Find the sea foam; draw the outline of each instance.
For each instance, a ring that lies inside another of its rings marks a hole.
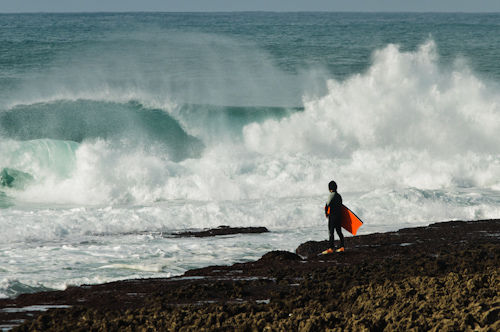
[[[429,189],[456,187],[498,187],[500,138],[495,133],[500,131],[500,102],[497,85],[482,81],[460,62],[450,67],[440,65],[434,41],[429,41],[414,52],[402,52],[397,45],[390,45],[374,53],[372,66],[365,72],[355,75],[344,81],[328,80],[328,94],[321,98],[305,101],[305,111],[281,120],[249,125],[244,129],[245,143],[249,150],[263,154],[275,156],[301,154],[311,155],[315,158],[331,160],[330,176],[338,178],[346,190],[383,187],[411,187]]]

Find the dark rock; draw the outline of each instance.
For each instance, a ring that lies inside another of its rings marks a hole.
[[[178,237],[207,237],[223,235],[244,234],[252,234],[265,233],[270,231],[265,227],[238,227],[220,226],[216,228],[199,231],[191,231],[172,233],[171,236]]]
[[[313,257],[316,256],[323,251],[327,249],[329,244],[328,241],[308,241],[298,246],[295,253],[302,257],[307,258]]]
[[[281,262],[286,261],[293,261],[302,260],[300,256],[296,254],[286,251],[271,251],[262,256],[258,261],[258,262],[262,263],[266,262],[268,263],[272,263],[273,261],[277,261]]]

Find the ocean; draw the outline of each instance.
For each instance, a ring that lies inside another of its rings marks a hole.
[[[300,243],[328,238],[323,206],[328,195],[328,181],[335,180],[345,203],[365,222],[358,234],[389,231],[447,220],[500,218],[500,14],[364,13],[257,13],[146,13],[0,14],[0,297],[13,297],[25,293],[132,278],[170,277],[198,267],[256,260],[269,250],[294,250]],[[266,226],[270,233],[209,238],[173,238],[172,232],[221,226]]]

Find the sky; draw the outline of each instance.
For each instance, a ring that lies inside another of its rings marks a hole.
[[[0,13],[30,12],[112,12],[135,11],[189,12],[224,11],[345,11],[368,12],[500,12],[500,0],[0,0]]]

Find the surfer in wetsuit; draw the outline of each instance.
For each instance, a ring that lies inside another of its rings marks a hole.
[[[340,246],[335,252],[344,252],[344,237],[342,233],[341,226],[341,215],[342,199],[341,195],[337,191],[337,185],[334,181],[330,181],[328,185],[329,190],[330,194],[326,203],[325,208],[325,214],[328,219],[329,235],[329,248],[321,253],[326,254],[333,253],[335,248],[334,241],[334,232],[336,231],[340,239]]]

